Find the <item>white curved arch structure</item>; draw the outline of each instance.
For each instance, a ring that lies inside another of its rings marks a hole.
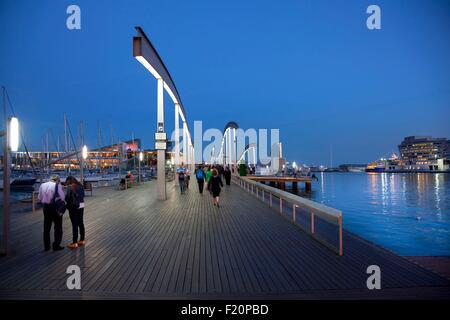
[[[161,201],[167,199],[166,190],[165,168],[166,160],[165,158],[167,137],[165,129],[164,110],[164,89],[169,95],[174,104],[175,110],[175,164],[177,167],[180,163],[180,140],[179,142],[180,133],[179,118],[181,118],[183,125],[182,129],[183,137],[183,162],[187,165],[191,167],[191,171],[193,172],[195,161],[194,156],[195,152],[186,118],[186,113],[177,90],[174,82],[168,70],[153,45],[144,32],[141,27],[136,27],[137,34],[133,39],[133,55],[154,77],[157,81],[157,131],[155,135],[155,149],[157,149],[157,158],[158,168],[157,172],[158,184],[158,197]]]
[[[213,158],[215,161],[219,160],[220,163],[224,165],[232,165],[237,163],[236,136],[236,131],[239,127],[237,123],[233,121],[229,121],[225,127],[224,132],[222,138],[221,147],[218,156]]]
[[[238,164],[241,163],[241,162],[243,159],[245,164],[245,155],[248,154],[249,159],[248,163],[251,163],[250,158],[250,150],[252,150],[253,159],[253,163],[252,164],[256,165],[257,161],[256,160],[257,144],[255,143],[250,143],[245,149],[242,153],[237,162]]]
[[[277,142],[272,145],[271,150],[271,164],[270,169],[271,173],[275,174],[280,172],[281,170],[282,149],[282,144],[281,142]]]

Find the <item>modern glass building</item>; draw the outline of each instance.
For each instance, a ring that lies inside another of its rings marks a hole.
[[[437,159],[450,159],[450,140],[443,138],[434,138],[430,136],[410,136],[404,138],[400,145],[398,146],[401,158],[407,165],[425,165],[436,162]]]

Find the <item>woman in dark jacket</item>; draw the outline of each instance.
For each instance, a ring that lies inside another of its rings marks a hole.
[[[229,167],[226,167],[224,172],[225,182],[226,180],[226,185],[230,185],[231,183],[231,169],[230,171]]]
[[[219,202],[219,196],[221,191],[221,187],[223,187],[223,184],[220,176],[218,173],[217,169],[214,168],[212,171],[212,176],[208,184],[213,197],[213,204],[218,206],[216,207],[220,207]]]
[[[84,212],[84,198],[85,194],[84,189],[82,185],[75,177],[69,176],[66,180],[66,184],[67,188],[65,200],[66,200],[66,205],[68,209],[70,218],[72,225],[73,235],[73,239],[72,243],[67,247],[71,249],[75,249],[81,246],[85,245],[85,231],[83,218]],[[80,234],[80,238],[78,242],[78,232]]]

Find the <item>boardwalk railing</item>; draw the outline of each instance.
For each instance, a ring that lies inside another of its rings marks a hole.
[[[342,256],[343,250],[342,211],[324,205],[301,197],[290,193],[237,175],[233,175],[233,182],[271,207],[277,206],[280,213],[312,236],[321,243]]]
[[[41,202],[40,201],[40,199],[39,201],[38,196],[39,192],[37,191],[33,191],[32,194],[32,213],[35,213],[36,209],[36,205]]]

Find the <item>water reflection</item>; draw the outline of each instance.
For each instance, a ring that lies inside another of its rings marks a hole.
[[[351,231],[401,254],[408,255],[450,255],[450,174],[424,174],[364,173],[322,173],[319,177],[319,182],[313,184],[313,192],[308,195],[304,193],[304,189],[299,189],[299,194],[340,209],[345,212],[345,227]]]
[[[439,190],[440,190],[440,177],[442,177],[444,175],[439,173],[434,175],[435,180],[434,182],[435,200],[435,207],[437,211],[437,215],[441,216],[440,200],[441,202]]]

